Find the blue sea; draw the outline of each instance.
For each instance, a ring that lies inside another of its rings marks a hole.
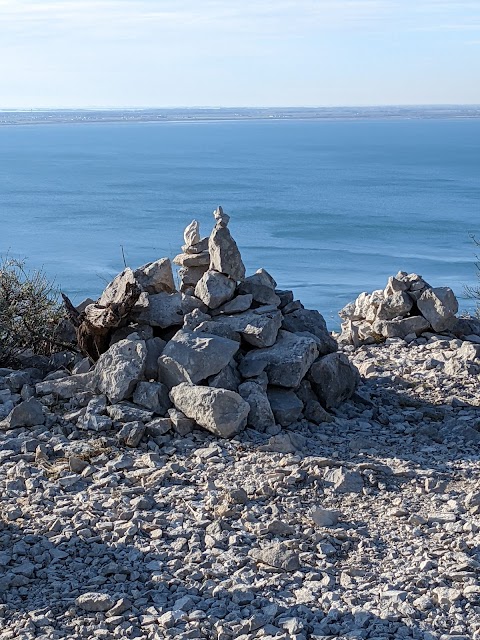
[[[452,286],[464,311],[475,305],[464,297],[464,286],[476,284],[474,233],[480,238],[480,120],[382,120],[254,121],[60,124],[0,127],[0,253],[27,258],[30,268],[42,267],[76,303],[87,296],[98,297],[106,283],[123,268],[122,250],[130,267],[180,252],[183,228],[195,217],[206,236],[213,225],[212,211],[220,203],[231,216],[230,226],[250,274],[261,266],[270,271],[281,288],[291,288],[307,307],[320,309],[332,329],[338,326],[338,310],[361,292],[384,287],[387,277],[399,270],[420,272],[433,286]]]

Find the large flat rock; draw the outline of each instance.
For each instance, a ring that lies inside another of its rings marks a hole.
[[[250,409],[250,405],[238,394],[232,391],[183,383],[171,389],[170,396],[176,408],[199,425],[218,436],[226,438],[234,436],[245,428]]]
[[[273,346],[250,351],[244,358],[245,366],[257,361],[267,362],[265,369],[270,384],[288,388],[297,388],[318,355],[318,350],[316,342],[313,338],[298,335],[280,329],[277,341]]]
[[[227,366],[239,348],[239,343],[216,335],[180,330],[175,335],[167,344],[159,360],[159,380],[166,383],[170,387],[181,382],[187,382],[196,383],[218,373]]]

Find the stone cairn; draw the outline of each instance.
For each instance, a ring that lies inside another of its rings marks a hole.
[[[432,288],[419,274],[400,272],[389,278],[385,289],[374,291],[370,294],[364,292],[359,295],[356,300],[346,305],[339,313],[342,320],[342,331],[338,339],[341,344],[355,347],[382,342],[389,338],[402,338],[407,342],[411,342],[424,334],[446,333],[461,338],[473,338],[480,333],[480,322],[474,318],[457,318],[458,302],[452,290],[447,287]]]
[[[228,228],[229,216],[219,207],[214,213],[215,225],[209,238],[200,238],[198,222],[194,221],[185,229],[183,252],[173,260],[180,268],[180,292],[175,289],[170,260],[164,258],[133,271],[127,268],[108,285],[99,300],[70,311],[90,358],[82,361],[68,378],[44,380],[35,387],[38,395],[52,394],[65,399],[87,390],[93,394],[87,404],[67,417],[77,421],[77,428],[98,431],[125,426],[125,439],[130,445],[139,442],[146,429],[151,437],[165,434],[171,427],[186,435],[196,424],[221,437],[232,437],[248,426],[262,432],[278,433],[278,426],[287,426],[304,418],[318,424],[332,419],[326,410],[335,408],[352,395],[359,381],[358,372],[338,349],[321,314],[304,308],[291,291],[277,290],[275,280],[263,269],[247,277],[239,250]]]

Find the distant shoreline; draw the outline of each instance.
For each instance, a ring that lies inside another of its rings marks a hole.
[[[471,105],[467,106],[386,107],[290,108],[254,108],[236,109],[232,108],[218,109],[213,108],[183,109],[77,109],[41,110],[0,110],[0,127],[4,126],[62,124],[78,124],[103,123],[107,124],[128,123],[166,123],[256,121],[319,121],[418,120],[437,120],[441,119],[468,120],[480,118],[480,106]]]

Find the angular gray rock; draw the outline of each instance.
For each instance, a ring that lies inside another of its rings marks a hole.
[[[362,475],[357,471],[346,470],[342,467],[337,467],[339,468],[332,469],[326,472],[324,476],[324,482],[330,484],[337,493],[361,493],[363,489],[364,484]]]
[[[238,392],[238,388],[242,380],[235,363],[233,360],[216,375],[208,378],[208,386],[216,388],[224,388],[233,391]]]
[[[110,304],[115,304],[120,302],[125,298],[126,292],[130,287],[138,287],[138,283],[132,270],[128,267],[120,273],[109,283],[103,292],[96,305],[100,307],[105,307]],[[86,309],[90,306],[89,304]]]
[[[270,384],[290,388],[297,388],[317,357],[318,351],[315,339],[295,335],[287,331],[280,330],[276,344],[271,347],[249,351],[244,358],[245,366],[257,361],[267,361],[265,369]]]
[[[409,313],[413,305],[413,299],[404,291],[394,291],[392,294],[379,304],[376,316],[377,319],[382,320],[391,320],[399,316],[404,317]]]
[[[248,381],[241,384],[238,388],[238,392],[241,396],[250,406],[250,411],[248,417],[247,424],[253,428],[262,432],[275,425],[275,418],[269,400],[265,391],[260,385],[255,382]]]
[[[133,402],[152,411],[157,415],[164,416],[171,405],[168,388],[163,383],[140,381],[136,387],[133,396]]]
[[[144,377],[148,380],[157,379],[158,373],[158,360],[166,345],[165,341],[158,337],[154,337],[146,340],[147,357],[146,358]]]
[[[173,260],[174,264],[181,266],[185,268],[204,266],[208,266],[210,263],[210,255],[208,251],[204,251],[197,253],[193,254],[187,253],[178,254]]]
[[[429,322],[435,332],[446,331],[454,325],[455,321],[455,315],[458,310],[458,302],[452,290],[447,287],[438,287],[425,290],[417,302],[418,309]]]
[[[184,315],[190,312],[195,308],[202,308],[203,306],[199,300],[181,293],[174,293],[170,294],[163,292],[158,294],[148,296],[148,304],[147,308],[142,310],[136,318],[138,322],[143,322],[154,327],[166,328],[174,326],[182,326]]]
[[[144,407],[128,402],[123,402],[110,405],[105,409],[112,420],[120,422],[136,422],[134,421],[149,422],[153,417],[154,413],[152,410],[148,410]]]
[[[255,359],[251,358],[246,360],[244,356],[240,361],[238,369],[242,377],[246,379],[251,378],[255,378],[263,373],[268,363],[266,359]]]
[[[239,295],[232,299],[232,300],[217,308],[213,314],[214,315],[218,315],[225,314],[227,315],[232,314],[241,313],[250,309],[254,297],[250,294],[246,294],[244,295]]]
[[[126,446],[131,447],[138,447],[143,436],[145,434],[146,428],[143,422],[139,421],[126,422],[121,429],[117,434],[117,437],[120,442],[124,442]]]
[[[145,341],[135,338],[133,333],[130,337],[115,344],[102,354],[96,364],[93,374],[92,384],[97,392],[105,394],[113,404],[129,397],[132,393],[137,382],[141,380],[144,373],[147,355],[147,351]]]
[[[112,418],[104,416],[107,406],[107,399],[105,395],[98,395],[100,396],[95,396],[88,402],[83,420],[79,420],[78,424],[79,428],[92,431],[99,432],[109,429],[112,425]]]
[[[301,416],[303,408],[303,403],[292,390],[279,387],[269,386],[267,390],[268,399],[276,422],[282,426],[288,426],[296,422]]]
[[[194,309],[193,311],[189,313],[184,316],[184,320],[183,329],[193,331],[200,325],[205,322],[209,322],[211,320],[211,316],[203,312],[198,309]]]
[[[254,275],[248,277],[238,286],[237,290],[239,294],[251,294],[256,302],[263,304],[272,304],[276,307],[280,306],[281,301],[279,296],[275,292],[276,282],[265,269],[258,269]]]
[[[191,288],[194,289],[197,284],[202,277],[208,270],[208,264],[207,266],[191,267],[187,267],[179,269],[178,274],[180,278],[181,282],[181,291],[184,292]]]
[[[359,382],[359,375],[357,370],[343,353],[332,353],[321,358],[313,364],[310,369],[309,376],[310,381],[315,392],[321,403],[327,408],[336,408],[343,402],[352,396]]]
[[[413,333],[418,336],[431,329],[430,323],[422,316],[412,316],[401,320],[391,321],[385,321],[377,320],[371,325],[374,332],[381,335],[386,338],[391,337],[405,338],[408,335]]]
[[[298,554],[295,550],[289,548],[287,543],[282,542],[280,543],[273,543],[261,549],[252,549],[250,555],[257,561],[280,570],[289,572],[296,571],[300,568],[300,562]]]
[[[311,518],[314,523],[318,526],[323,527],[330,527],[335,526],[338,522],[340,514],[338,510],[329,510],[318,506],[314,506],[311,511]]]
[[[182,383],[171,390],[170,397],[176,408],[192,419],[198,424],[218,436],[227,438],[235,435],[244,429],[250,409],[249,404],[238,394],[232,391]]]
[[[31,427],[45,424],[45,416],[43,412],[43,406],[39,401],[34,398],[30,398],[14,407],[13,409],[2,424],[1,428],[6,430],[21,427]]]
[[[150,294],[156,294],[162,292],[172,293],[176,291],[171,264],[169,258],[162,258],[156,261],[148,263],[135,270],[134,276],[142,290]]]
[[[91,592],[80,595],[76,600],[77,606],[85,611],[92,612],[105,612],[112,608],[115,603],[111,596],[105,593]]]
[[[280,328],[282,324],[282,315],[280,311],[275,311],[268,313],[257,313],[253,311],[246,312],[233,315],[223,315],[215,318],[215,322],[221,325],[228,326],[234,331],[239,333],[246,342],[259,348],[268,347],[272,346],[275,342]]]
[[[460,338],[464,338],[472,336],[480,337],[480,318],[469,317],[467,318],[457,318],[453,325],[451,330],[456,336]]]
[[[54,380],[47,380],[36,384],[35,388],[37,395],[42,395],[53,394],[63,399],[69,399],[78,393],[91,389],[94,379],[94,371],[92,370],[87,373],[74,375]]]
[[[220,372],[231,360],[239,348],[239,344],[234,341],[214,335],[179,330],[167,344],[159,360],[159,381],[164,383],[171,387],[173,383],[188,382],[196,383]]]
[[[199,280],[195,287],[195,296],[201,300],[205,305],[211,309],[215,309],[221,305],[232,299],[235,291],[235,281],[223,274],[213,270],[209,269]]]
[[[216,224],[209,238],[208,249],[210,256],[210,270],[214,270],[226,275],[236,282],[241,281],[245,278],[245,267],[242,260],[240,252],[235,241],[231,235],[227,226]]]
[[[296,333],[308,332],[318,338],[317,345],[318,345],[319,355],[324,355],[337,351],[337,343],[330,334],[327,328],[326,323],[322,315],[317,310],[299,309],[284,316],[283,321],[282,328],[291,332]]]

